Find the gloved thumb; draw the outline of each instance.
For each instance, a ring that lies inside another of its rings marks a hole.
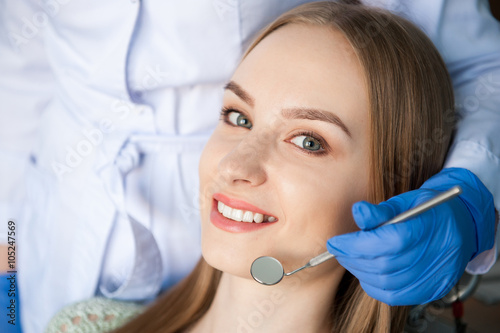
[[[397,214],[393,206],[385,202],[381,203],[377,205],[372,204],[365,201],[361,201],[356,203],[352,206],[352,211],[353,217],[356,223],[361,230],[370,230],[375,228],[394,217]]]

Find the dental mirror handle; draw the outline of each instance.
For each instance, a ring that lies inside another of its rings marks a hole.
[[[461,187],[457,185],[444,192],[443,192],[427,201],[422,203],[415,207],[396,216],[390,220],[385,222],[376,228],[388,225],[402,222],[406,220],[414,217],[432,208],[457,196],[462,193]],[[326,251],[313,258],[304,266],[289,273],[284,274],[288,276],[297,272],[305,268],[312,267],[316,266],[334,257],[334,255]]]
[[[380,227],[401,222],[410,218],[412,218],[430,209],[455,197],[462,193],[461,187],[457,185],[444,192],[443,192],[411,209],[400,214],[388,221],[378,226],[377,228]]]

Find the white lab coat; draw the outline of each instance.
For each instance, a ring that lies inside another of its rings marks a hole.
[[[284,11],[306,1],[252,0],[171,1],[149,0],[87,0],[5,1],[0,3],[0,28],[3,32],[0,42],[0,97],[3,109],[0,115],[0,218],[18,220],[19,278],[24,331],[40,332],[54,313],[66,304],[98,294],[121,299],[150,299],[190,271],[200,255],[197,169],[200,153],[218,119],[223,85],[236,66],[242,53],[254,34]],[[430,0],[410,1],[366,0],[402,13],[422,26],[443,54],[455,82],[458,102],[465,106],[465,117],[459,129],[446,166],[466,167],[479,176],[494,195],[496,207],[500,207],[499,161],[500,151],[500,34],[498,23],[488,13],[486,0]],[[480,258],[478,269],[488,269],[494,259],[493,252]]]

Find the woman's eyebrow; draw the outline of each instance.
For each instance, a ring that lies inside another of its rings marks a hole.
[[[282,110],[283,117],[290,119],[299,119],[316,120],[328,122],[336,125],[346,133],[349,138],[353,138],[348,128],[344,123],[338,116],[331,112],[326,111],[312,108],[288,108]],[[224,88],[226,90],[230,90],[251,107],[254,107],[255,101],[253,97],[240,86],[240,85],[233,81],[229,81]]]
[[[328,122],[333,124],[337,126],[345,132],[349,138],[353,138],[348,128],[342,120],[338,116],[331,112],[326,111],[312,108],[288,108],[282,110],[283,117],[290,119],[299,119],[316,120]]]
[[[252,97],[239,85],[236,82],[232,81],[228,81],[230,82],[226,84],[224,88],[226,90],[230,90],[251,107],[254,107],[255,102],[253,97]]]

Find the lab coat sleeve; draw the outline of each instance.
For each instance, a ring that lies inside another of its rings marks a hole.
[[[459,167],[467,169],[477,175],[493,195],[496,209],[500,211],[500,24],[491,14],[487,0],[454,0],[452,1],[441,1],[441,15],[431,36],[444,58],[453,81],[455,91],[456,105],[459,117],[452,145],[444,167]],[[467,271],[474,274],[486,273],[496,261],[497,244],[490,250],[484,252],[469,263]]]
[[[38,123],[43,109],[50,100],[53,92],[53,78],[44,51],[43,39],[44,29],[51,16],[57,14],[55,4],[42,7],[34,2],[26,1],[1,1],[0,6],[0,99],[1,103],[0,122],[0,217],[2,227],[0,231],[0,244],[7,242],[7,231],[6,222],[11,219],[17,220],[21,218],[21,214],[24,201],[24,194],[23,175],[29,159],[31,149],[36,141]]]

